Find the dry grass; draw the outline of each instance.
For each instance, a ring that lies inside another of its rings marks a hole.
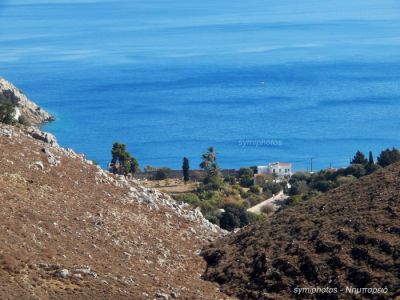
[[[275,210],[273,205],[269,204],[267,204],[263,205],[260,209],[261,213],[268,215],[269,215],[273,214]]]
[[[143,181],[143,184],[147,187],[156,188],[163,192],[173,194],[186,193],[193,192],[198,187],[198,183],[194,182],[189,182],[185,184],[183,180],[175,179],[168,179],[166,180],[159,180],[161,181],[151,180]]]
[[[153,299],[158,291],[169,294],[174,287],[178,292],[180,299],[226,299],[217,289],[215,284],[201,280],[200,275],[205,267],[205,262],[195,253],[208,242],[212,235],[197,223],[181,216],[172,208],[161,206],[157,209],[146,204],[128,200],[129,188],[104,181],[99,182],[96,174],[99,169],[79,159],[69,156],[55,148],[49,149],[62,161],[59,167],[50,166],[42,149],[46,145],[25,135],[18,128],[14,128],[14,138],[0,137],[0,283],[0,299]],[[63,268],[68,269],[75,276],[59,277],[57,273]],[[96,273],[77,276],[79,268],[87,268]],[[37,161],[43,162],[43,170],[32,165]],[[138,184],[137,191],[145,191]]]

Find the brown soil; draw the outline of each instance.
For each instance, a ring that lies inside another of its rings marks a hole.
[[[353,183],[336,189],[301,205],[283,210],[271,217],[215,242],[204,250],[203,255],[209,264],[204,278],[220,283],[223,291],[243,299],[290,299],[294,298],[333,299],[394,299],[400,296],[400,164],[396,164]],[[346,287],[388,287],[388,294],[372,295],[368,293],[356,295],[344,292]],[[337,287],[338,292],[329,294],[318,293],[299,296],[293,292],[296,287],[328,287]]]
[[[13,137],[0,136],[0,299],[163,299],[164,294],[171,298],[176,295],[180,299],[227,299],[215,283],[203,281],[201,275],[205,268],[204,260],[198,255],[200,249],[219,234],[208,231],[198,220],[192,220],[170,207],[161,205],[156,206],[127,200],[129,190],[127,186],[119,184],[116,177],[114,183],[98,178],[98,168],[73,155],[68,155],[62,149],[55,147],[49,149],[60,161],[60,165],[51,167],[42,148],[50,146],[28,136],[18,128],[0,125],[0,129],[13,130]],[[35,162],[42,162],[43,168]]]

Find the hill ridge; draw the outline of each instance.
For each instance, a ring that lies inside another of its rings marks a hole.
[[[2,201],[0,208],[0,282],[0,297],[12,299],[163,299],[178,297],[182,299],[227,299],[228,297],[219,291],[218,286],[200,279],[206,265],[199,255],[202,246],[226,233],[205,219],[199,211],[192,210],[186,205],[177,203],[167,195],[156,190],[143,187],[140,181],[108,173],[72,150],[60,147],[53,135],[45,133],[34,127],[0,125],[0,197]]]
[[[362,294],[362,298],[392,299],[400,295],[400,170],[400,164],[395,164],[352,183],[337,188],[321,196],[297,206],[280,211],[270,219],[249,226],[235,234],[218,240],[204,250],[203,255],[209,264],[204,278],[221,283],[223,291],[243,299],[273,299],[306,298],[329,299],[360,298],[342,291],[347,287],[363,288],[365,287],[388,288],[388,293],[376,295]],[[295,294],[295,288],[306,287],[328,287],[337,287],[338,293],[329,294],[301,295]]]

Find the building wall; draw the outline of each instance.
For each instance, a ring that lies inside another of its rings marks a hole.
[[[291,163],[289,166],[283,165],[271,165],[273,164],[266,166],[258,166],[257,169],[259,174],[276,174],[279,176],[291,175],[292,173],[292,168]],[[281,170],[281,172],[278,171]],[[286,169],[286,173],[285,171]]]

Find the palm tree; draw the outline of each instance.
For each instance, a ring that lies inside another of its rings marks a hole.
[[[213,176],[218,175],[219,171],[219,166],[218,168],[216,153],[214,147],[209,147],[207,151],[207,152],[202,155],[202,161],[199,166],[207,172],[207,176]]]

